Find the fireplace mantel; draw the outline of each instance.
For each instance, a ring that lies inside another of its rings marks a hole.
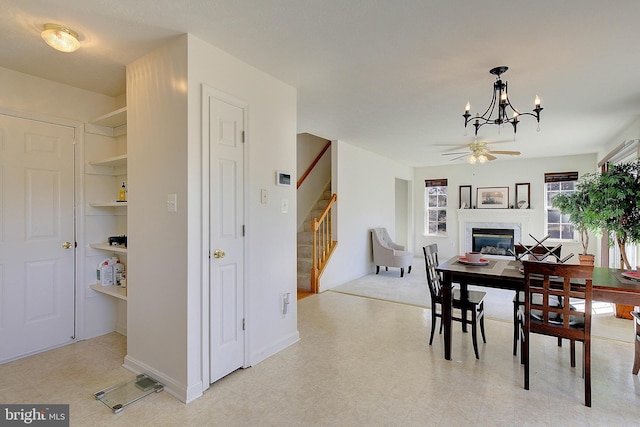
[[[459,250],[460,254],[471,250],[471,231],[473,227],[500,228],[510,228],[514,230],[514,243],[520,242],[523,236],[528,236],[531,228],[531,220],[534,214],[534,209],[457,209],[459,230],[458,234],[459,238]]]

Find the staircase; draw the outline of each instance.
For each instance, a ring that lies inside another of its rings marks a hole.
[[[303,226],[303,231],[297,232],[297,288],[301,290],[311,291],[311,272],[313,264],[312,255],[312,238],[311,223],[312,219],[320,216],[331,199],[332,194],[330,190],[325,190],[320,197],[315,206],[306,217]]]

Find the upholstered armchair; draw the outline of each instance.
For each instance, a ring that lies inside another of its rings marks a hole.
[[[384,266],[388,271],[388,267],[400,268],[400,276],[403,277],[405,268],[407,268],[407,273],[411,273],[411,266],[413,258],[413,254],[405,250],[404,246],[399,245],[393,242],[385,228],[373,228],[371,231],[372,236],[373,256],[374,262],[376,266],[376,274],[379,273],[380,266]]]

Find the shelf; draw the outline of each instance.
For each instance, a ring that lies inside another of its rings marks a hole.
[[[123,246],[112,246],[106,243],[93,243],[89,245],[90,247],[96,249],[106,251],[117,253],[122,253],[126,254],[127,252],[127,248]]]
[[[123,154],[125,155],[121,155],[108,158],[89,162],[90,165],[97,166],[108,166],[112,167],[125,166],[127,165],[127,154]]]
[[[115,285],[103,286],[99,284],[91,284],[89,287],[97,292],[123,300],[127,301],[127,289]]]
[[[127,123],[127,109],[128,108],[124,107],[119,109],[101,116],[94,119],[90,120],[90,123],[102,126],[113,128],[121,126]]]
[[[91,208],[92,207],[126,207],[128,203],[127,201],[122,202],[112,201],[110,202],[100,202],[90,203]]]

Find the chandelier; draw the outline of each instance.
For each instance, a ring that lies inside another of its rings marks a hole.
[[[537,130],[539,131],[540,112],[544,109],[540,105],[540,100],[538,96],[535,97],[533,113],[521,113],[512,105],[509,99],[508,94],[507,82],[501,80],[500,76],[508,70],[508,66],[500,66],[492,69],[489,72],[497,77],[493,87],[493,96],[490,104],[486,111],[481,115],[477,114],[473,119],[470,113],[471,104],[467,102],[463,116],[465,119],[465,129],[472,120],[475,128],[475,135],[477,136],[479,128],[487,124],[502,125],[509,122],[513,127],[514,135],[517,131],[517,126],[519,122],[519,117],[525,115],[534,116],[538,122],[538,126]],[[496,114],[494,119],[494,110]]]

